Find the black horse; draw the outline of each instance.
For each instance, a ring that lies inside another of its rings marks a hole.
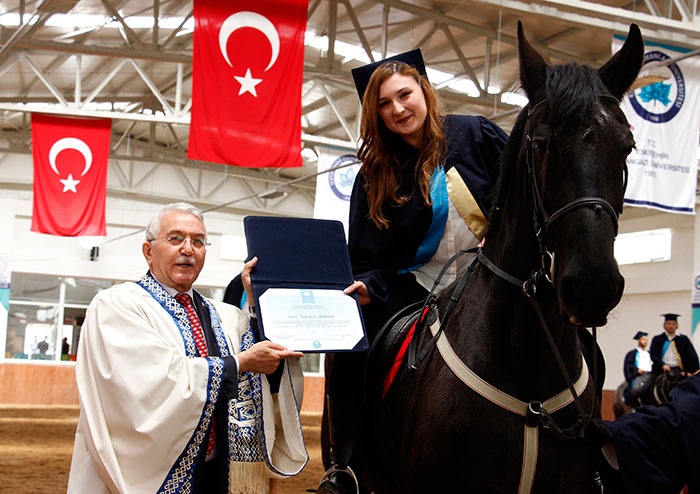
[[[638,392],[635,396],[631,398],[632,403],[628,403],[625,399],[625,394],[630,384],[626,381],[619,385],[616,391],[613,401],[613,411],[616,419],[625,414],[633,412],[637,407],[645,405],[659,405],[669,401],[670,392],[684,379],[680,371],[675,369],[668,372],[663,372],[657,375],[649,374],[649,380],[648,385]]]
[[[436,299],[436,311],[443,323],[437,346],[430,349],[431,333],[427,330],[416,337],[414,368],[405,368],[383,401],[390,446],[380,436],[365,458],[364,481],[375,493],[428,493],[447,492],[522,493],[587,492],[594,476],[593,450],[580,439],[586,421],[600,414],[593,378],[589,378],[577,333],[584,327],[602,326],[622,295],[624,282],[612,252],[623,201],[627,157],[635,142],[618,103],[637,76],[642,63],[643,43],[638,26],[632,25],[623,48],[598,70],[579,64],[549,66],[528,42],[519,23],[518,32],[521,82],[530,102],[519,115],[503,155],[495,205],[485,243],[463,292],[455,282]],[[448,308],[452,296],[457,297],[454,308]]]

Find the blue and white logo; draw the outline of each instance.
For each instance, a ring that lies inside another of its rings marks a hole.
[[[661,123],[668,122],[676,116],[685,102],[686,92],[685,81],[682,71],[675,62],[655,69],[661,75],[668,75],[668,79],[636,89],[629,97],[630,103],[633,108],[640,117],[653,123]],[[672,58],[659,51],[651,51],[644,54],[644,64],[656,62],[663,62]]]
[[[314,304],[315,302],[313,291],[309,290],[300,290],[301,298],[302,303],[309,303]]]
[[[316,349],[320,349],[321,347],[321,342],[317,340],[314,340],[313,343],[313,347]]]
[[[347,154],[339,157],[330,166],[331,171],[328,174],[329,184],[334,194],[342,200],[350,201],[353,186],[356,176],[360,169],[361,163],[343,168],[337,169],[340,166],[353,161],[357,161],[357,157],[352,154]]]

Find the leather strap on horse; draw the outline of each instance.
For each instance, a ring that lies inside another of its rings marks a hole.
[[[529,279],[522,281],[500,269],[480,250],[477,254],[477,259],[481,262],[492,272],[502,279],[521,289],[530,302],[544,332],[553,355],[567,386],[573,397],[573,401],[581,419],[569,429],[565,430],[550,424],[552,431],[563,439],[581,439],[586,425],[592,416],[592,413],[587,416],[581,402],[574,389],[574,385],[552,336],[536,296],[536,283],[543,278],[548,279],[544,267],[532,273]],[[594,372],[597,373],[597,366],[594,355]],[[594,374],[594,381],[598,375]]]
[[[420,319],[408,348],[408,358],[407,365],[410,370],[416,370],[421,363],[434,346],[437,340],[437,336],[433,336],[423,349],[419,355],[417,355],[418,337],[419,330],[424,326],[424,321],[427,321],[427,316]],[[468,280],[471,276],[475,269],[477,264],[476,256],[474,260],[460,278],[451,295],[442,318],[445,322],[449,319],[455,307]],[[423,309],[427,306],[432,297],[444,274],[452,263],[459,257],[466,253],[478,253],[481,249],[475,248],[463,250],[451,257],[441,270],[433,285],[430,293],[426,299]]]
[[[586,388],[589,381],[589,374],[585,359],[582,358],[582,367],[580,376],[573,385],[573,392],[568,388],[543,402],[534,401],[529,403],[524,402],[512,396],[493,386],[476,374],[458,357],[449,343],[446,335],[440,331],[441,327],[440,321],[436,321],[430,328],[431,333],[437,337],[437,347],[444,361],[455,375],[470,388],[474,391],[495,404],[525,418],[523,460],[518,494],[527,494],[531,492],[538,455],[538,436],[539,424],[546,428],[551,428],[554,423],[551,419],[551,414],[565,407],[574,402]]]

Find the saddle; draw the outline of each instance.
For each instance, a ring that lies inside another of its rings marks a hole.
[[[402,364],[412,338],[417,334],[417,326],[422,330],[426,324],[432,324],[437,318],[437,309],[434,304],[427,304],[422,302],[409,305],[395,314],[387,322],[380,332],[377,341],[374,369],[377,373],[372,375],[383,376],[382,383],[382,396],[386,396],[389,389],[404,366]]]

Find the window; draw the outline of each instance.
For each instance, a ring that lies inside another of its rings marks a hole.
[[[88,304],[95,294],[113,284],[110,280],[87,279],[67,277],[65,278],[22,273],[12,273],[10,288],[10,299],[5,350],[5,358],[12,359],[54,361],[75,359],[82,324]]]
[[[614,247],[614,253],[619,265],[666,261],[671,259],[671,246],[672,238],[671,229],[662,229],[642,231],[618,235]]]

